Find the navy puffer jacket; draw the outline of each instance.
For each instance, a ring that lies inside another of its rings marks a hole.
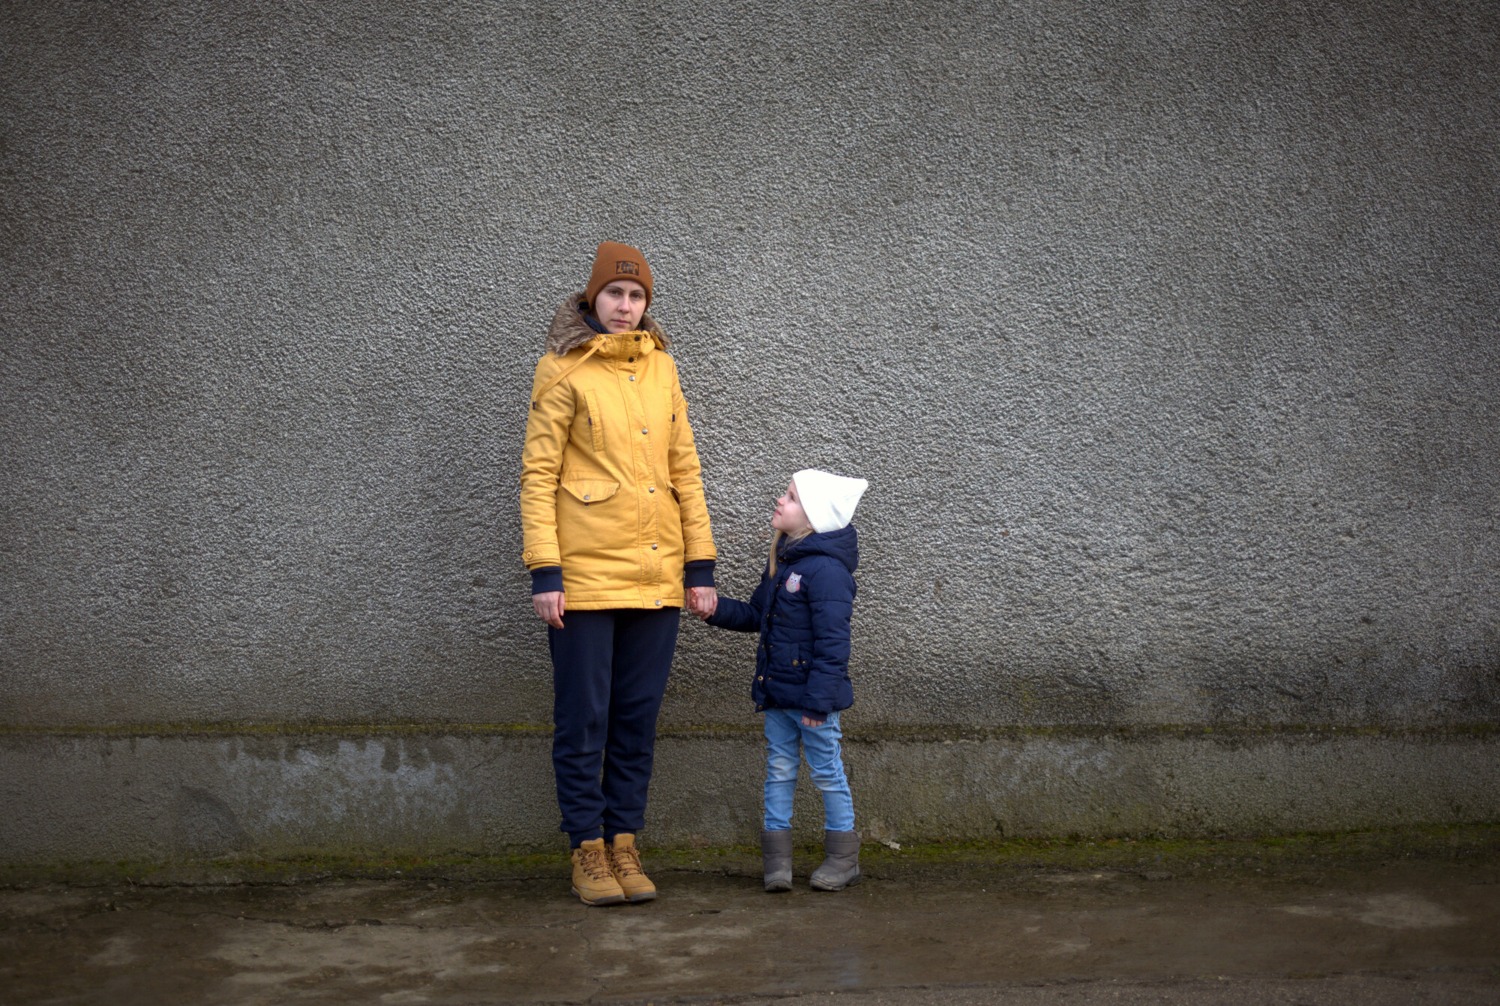
[[[856,591],[853,574],[858,564],[857,533],[852,525],[836,531],[812,534],[781,548],[776,576],[765,575],[748,603],[721,596],[709,624],[738,631],[759,631],[760,637],[752,696],[759,712],[767,708],[797,709],[824,715],[853,705],[852,683],[848,675],[852,606]]]

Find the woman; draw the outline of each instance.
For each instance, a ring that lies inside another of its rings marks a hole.
[[[652,297],[652,274],[640,250],[626,244],[600,243],[586,290],[565,302],[554,317],[534,379],[523,461],[521,500],[525,564],[531,572],[534,609],[547,626],[554,676],[553,760],[559,806],[572,849],[572,891],[588,906],[655,899],[657,890],[642,868],[634,837],[644,824],[656,728],[684,601],[695,615],[707,618],[718,605],[712,570],[716,557],[694,441],[676,369],[661,328],[646,312]]]

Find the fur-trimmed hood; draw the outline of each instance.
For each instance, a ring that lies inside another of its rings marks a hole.
[[[549,327],[546,340],[546,351],[561,356],[587,343],[600,334],[591,327],[586,319],[587,299],[584,293],[580,292],[571,297],[560,306]],[[668,348],[669,342],[664,331],[649,314],[644,314],[639,329],[650,334],[662,349]]]

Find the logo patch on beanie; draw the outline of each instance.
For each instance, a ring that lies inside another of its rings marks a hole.
[[[617,261],[615,265],[616,275],[626,275],[637,276],[641,273],[638,264],[632,261]]]
[[[800,591],[801,581],[801,573],[791,573],[788,577],[786,583],[786,588],[788,592],[794,593]]]

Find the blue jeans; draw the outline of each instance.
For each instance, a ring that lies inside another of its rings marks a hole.
[[[767,764],[764,797],[764,830],[790,830],[794,796],[801,754],[805,754],[813,782],[822,794],[826,831],[853,831],[854,813],[851,793],[841,756],[839,712],[831,712],[820,727],[804,727],[800,721],[804,711],[773,708],[765,711],[765,734],[767,742]]]

